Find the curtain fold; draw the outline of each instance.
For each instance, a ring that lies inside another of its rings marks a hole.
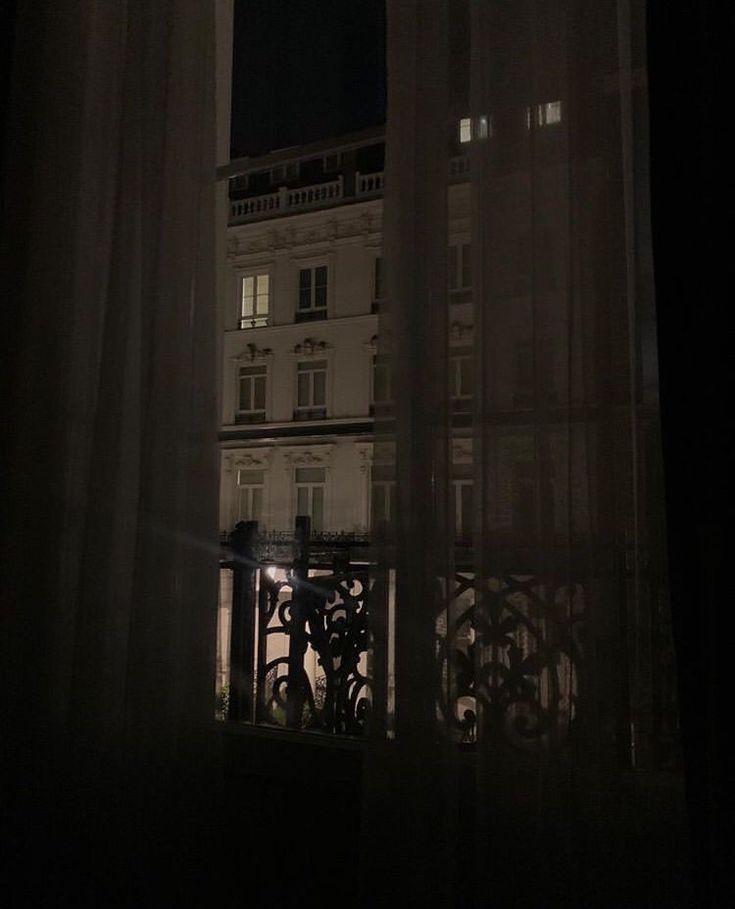
[[[376,446],[396,472],[398,510],[382,551],[384,573],[396,580],[378,615],[389,631],[375,642],[395,660],[395,722],[375,723],[365,771],[365,880],[377,876],[408,905],[424,905],[433,893],[446,905],[559,906],[563,905],[666,906],[687,904],[686,852],[665,558],[653,276],[650,245],[644,4],[635,0],[522,0],[517,3],[440,0],[388,4],[388,108],[384,237],[389,303],[380,316],[380,349],[397,376],[394,408],[377,427]],[[471,403],[457,378],[461,356],[472,359]],[[463,508],[472,508],[472,549],[462,545]]]
[[[49,862],[48,880],[31,886],[50,887],[78,860],[105,886],[137,886],[125,861],[166,865],[196,831],[181,818],[203,818],[204,793],[214,766],[205,734],[211,717],[217,585],[216,326],[214,275],[215,66],[214,7],[188,0],[164,2],[19,3],[18,7],[4,209],[3,276],[18,331],[8,364],[15,392],[8,419],[3,600],[3,687],[10,807],[8,824],[20,856],[33,845]]]

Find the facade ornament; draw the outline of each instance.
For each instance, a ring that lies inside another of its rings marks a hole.
[[[331,465],[332,451],[334,447],[331,443],[306,447],[289,447],[284,453],[284,457],[286,462],[289,467],[327,467]]]
[[[452,440],[452,462],[456,464],[465,464],[472,463],[473,443],[471,438],[456,438]]]
[[[244,449],[230,450],[223,455],[223,471],[228,475],[239,469],[252,470],[269,470],[271,448],[253,448],[251,449]]]
[[[450,338],[452,342],[466,341],[472,340],[473,328],[472,324],[455,321],[450,325]]]
[[[274,355],[271,348],[259,348],[255,343],[249,343],[243,351],[238,355],[232,358],[235,362],[261,362],[270,358]]]
[[[370,466],[371,468],[373,461],[373,448],[372,444],[362,443],[355,443],[355,445],[359,460],[359,469],[362,474],[366,474]]]
[[[303,342],[294,346],[293,353],[299,356],[317,356],[322,355],[332,348],[327,342],[317,340],[311,337],[306,337]]]

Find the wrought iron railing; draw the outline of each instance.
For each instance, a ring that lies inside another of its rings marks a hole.
[[[634,705],[641,692],[617,700],[603,719],[622,759],[633,766],[668,768],[676,764],[676,711],[671,664],[671,644],[661,586],[652,575],[644,554],[623,548],[607,550],[590,565],[589,554],[564,552],[548,559],[542,574],[533,571],[531,557],[520,552],[498,555],[517,568],[496,572],[478,584],[469,545],[463,565],[457,556],[453,586],[437,582],[433,691],[438,727],[459,744],[506,743],[518,749],[563,747],[573,729],[589,721],[581,707],[589,692],[590,628],[601,620],[591,615],[592,600],[621,605],[634,578],[640,603],[650,602],[651,667],[645,684],[653,709],[648,719]],[[258,532],[255,522],[241,522],[223,543],[218,682],[220,719],[338,735],[361,736],[372,713],[388,735],[400,700],[386,657],[395,617],[390,570],[377,572],[365,533],[310,533],[309,518],[297,518],[294,532]],[[627,678],[625,641],[617,654],[605,656],[609,670]],[[375,660],[371,654],[371,612],[382,617],[381,646]]]

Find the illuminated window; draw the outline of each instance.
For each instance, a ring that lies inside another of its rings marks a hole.
[[[325,494],[326,474],[325,468],[299,468],[295,469],[296,516],[309,516],[311,520],[311,529],[315,532],[321,532],[324,528]]]
[[[485,139],[492,135],[492,125],[490,119],[487,115],[480,115],[477,120],[476,125],[476,139]]]
[[[237,479],[238,491],[237,501],[238,505],[237,521],[262,521],[263,490],[264,486],[264,472],[255,470],[239,470]]]
[[[236,416],[236,423],[249,423],[264,422],[266,417],[266,395],[267,369],[266,365],[240,367],[238,381],[238,408]]]
[[[453,412],[470,412],[473,390],[473,365],[472,352],[470,348],[461,348],[452,353],[450,360],[449,380],[450,384],[450,395]]]
[[[298,420],[319,419],[326,417],[326,394],[327,360],[302,361],[297,364],[297,405],[293,417]]]
[[[471,118],[462,118],[459,122],[459,140],[462,144],[470,142],[472,137],[471,122]]]
[[[239,329],[245,329],[263,327],[268,325],[270,294],[270,277],[267,272],[242,276],[240,283],[240,306]]]
[[[561,102],[560,100],[538,104],[533,107],[535,125],[542,127],[557,124],[561,122],[562,116]],[[526,107],[526,125],[529,130],[531,126],[531,107]]]
[[[310,268],[300,269],[299,274],[298,304],[296,315],[296,321],[305,321],[326,318],[327,312],[327,288],[328,272],[326,264]]]

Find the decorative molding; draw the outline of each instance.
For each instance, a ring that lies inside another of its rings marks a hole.
[[[271,348],[259,348],[253,343],[249,343],[241,353],[232,357],[233,361],[242,363],[243,362],[251,363],[256,362],[263,362],[272,358],[274,354]]]
[[[373,445],[368,443],[354,443],[358,455],[360,472],[365,475],[373,463]]]
[[[471,341],[473,336],[473,328],[472,324],[455,321],[450,325],[450,341],[454,343],[465,341]]]
[[[295,345],[293,349],[293,355],[300,357],[314,357],[323,356],[331,350],[333,346],[326,342],[317,340],[312,337],[306,337],[302,342]]]
[[[473,440],[470,438],[456,438],[452,440],[452,462],[456,464],[463,464],[472,463],[473,447]]]
[[[297,447],[290,447],[284,450],[284,458],[288,466],[293,468],[298,467],[310,466],[319,467],[331,467],[332,453],[334,445],[330,444],[320,444],[320,445]]]
[[[272,449],[268,448],[252,449],[241,449],[228,451],[223,454],[223,472],[226,474],[231,474],[240,469],[270,470],[270,456]]]

